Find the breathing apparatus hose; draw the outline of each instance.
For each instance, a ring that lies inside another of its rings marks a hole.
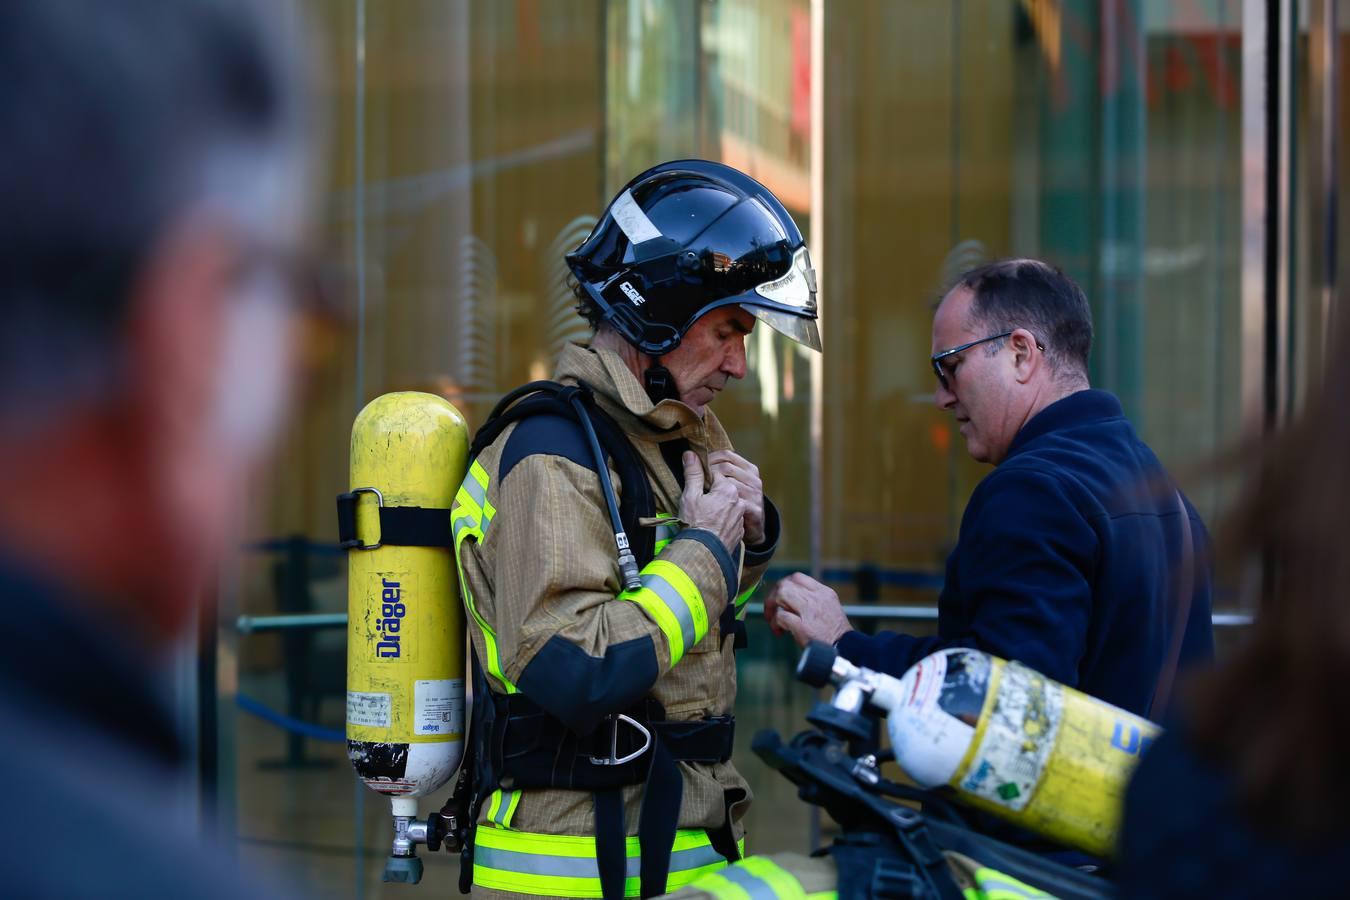
[[[621,579],[625,590],[636,590],[642,586],[635,557],[631,551],[628,539],[621,520],[616,497],[605,456],[601,448],[589,416],[585,411],[579,394],[573,393],[568,400],[575,410],[595,459],[616,542]]]

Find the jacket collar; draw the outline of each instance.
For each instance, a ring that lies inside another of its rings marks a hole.
[[[1073,393],[1047,406],[1026,423],[1010,444],[1005,460],[1024,449],[1036,439],[1051,432],[1074,426],[1125,417],[1119,401],[1113,394],[1103,390],[1089,389]]]
[[[707,443],[711,449],[730,446],[723,427],[709,409],[701,417],[691,407],[677,400],[666,400],[654,405],[642,385],[616,352],[606,349],[595,349],[581,344],[569,343],[561,352],[554,376],[560,380],[582,381],[591,387],[604,410],[621,422],[636,420],[644,425],[638,436],[658,442],[684,437],[694,439],[695,443]]]

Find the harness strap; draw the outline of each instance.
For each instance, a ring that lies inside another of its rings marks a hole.
[[[682,798],[683,778],[669,752],[658,739],[649,754],[647,779],[644,785],[637,833],[640,849],[639,866],[640,898],[656,897],[665,893]],[[604,900],[622,900],[625,894],[626,868],[626,825],[621,787],[596,791],[593,796],[595,823],[596,857]]]
[[[584,737],[576,734],[524,694],[503,695],[493,693],[489,701],[494,707],[495,726],[490,758],[501,761],[497,778],[508,777],[517,789],[555,788],[597,791],[647,782],[654,749],[659,746],[673,760],[711,764],[729,761],[733,750],[735,722],[733,715],[686,721],[665,720],[661,705],[648,697],[619,716],[607,717],[593,733]]]
[[[746,623],[738,617],[739,610],[735,602],[729,602],[723,611],[719,619],[719,627],[723,642],[729,638],[733,639],[733,650],[739,650],[745,648],[748,643],[748,635]]]
[[[897,829],[894,836],[866,832],[846,834],[837,839],[828,851],[836,862],[839,875],[838,900],[899,900],[903,898],[923,897],[927,900],[961,900],[962,894],[952,875],[944,857],[925,834],[920,833],[916,842],[914,832]]]
[[[593,796],[595,827],[596,859],[604,900],[622,900],[625,894],[626,870],[626,832],[622,791],[616,787],[596,792]]]
[[[900,843],[916,866],[920,876],[941,900],[961,900],[961,894],[952,877],[944,855],[934,842],[920,813],[904,807],[897,807],[891,814],[890,818],[895,826],[895,833]]]
[[[645,899],[665,894],[670,861],[682,800],[683,778],[670,753],[658,736],[655,740],[647,782],[645,786],[639,818],[638,833],[641,851],[640,864],[640,897]]]
[[[491,696],[501,727],[488,757],[501,762],[494,778],[508,779],[514,789],[549,788],[590,789],[593,793],[597,868],[605,900],[620,900],[624,894],[628,871],[627,836],[622,787],[641,783],[643,790],[637,833],[640,851],[638,873],[642,898],[665,894],[682,801],[683,777],[676,760],[716,763],[729,759],[734,741],[734,718],[729,716],[690,721],[666,721],[660,704],[649,697],[622,716],[611,717],[592,734],[581,738],[523,694]],[[740,857],[728,819],[722,828],[707,833],[714,850],[730,862]],[[727,807],[739,799],[728,796]]]
[[[371,550],[384,545],[448,548],[453,546],[450,509],[409,506],[386,506],[378,493],[367,487],[337,495],[339,546],[343,549]],[[356,507],[361,493],[373,493],[379,500],[378,512],[379,536],[373,543],[366,542],[357,534]]]
[[[578,396],[604,453],[613,463],[623,490],[618,499],[620,518],[639,569],[644,567],[655,557],[653,529],[641,527],[638,520],[655,515],[655,501],[647,474],[638,451],[617,423],[595,402],[593,391],[584,382],[573,387],[552,381],[536,381],[513,390],[502,399],[476,434],[470,448],[469,458],[475,459],[513,423],[536,415],[552,415],[577,422],[578,430],[584,430],[570,397]],[[597,460],[595,464],[597,473],[604,462]],[[546,452],[548,448],[539,448],[539,452]]]

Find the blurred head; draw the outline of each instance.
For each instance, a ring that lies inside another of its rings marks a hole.
[[[76,0],[8,0],[0,6],[0,192],[7,209],[0,221],[0,291],[6,316],[0,335],[0,494],[49,497],[48,504],[0,504],[0,536],[7,553],[107,602],[122,603],[145,633],[167,637],[181,624],[203,576],[235,531],[249,473],[272,441],[290,392],[293,266],[302,237],[310,180],[299,49],[275,24],[298,21],[287,5],[239,0],[108,0],[93,8]]]
[[[1350,392],[1350,316],[1341,308],[1336,310],[1320,381],[1310,386],[1303,408],[1292,422],[1261,445],[1242,446],[1222,469],[1244,472],[1243,489],[1218,532],[1223,574],[1257,605],[1256,621],[1222,665],[1193,686],[1186,708],[1190,733],[1207,758],[1220,760],[1233,776],[1239,807],[1258,828],[1296,842],[1343,834],[1350,787],[1344,776],[1344,723],[1350,711],[1350,629],[1350,553],[1345,552],[1350,526],[1350,421],[1343,400]]]
[[[1020,259],[994,263],[969,272],[943,297],[934,316],[931,359],[938,379],[935,396],[938,407],[953,412],[972,458],[996,465],[1003,460],[1014,438],[1030,418],[1055,401],[1088,386],[1087,363],[1092,334],[1090,310],[1080,287],[1056,269],[1038,260]]]

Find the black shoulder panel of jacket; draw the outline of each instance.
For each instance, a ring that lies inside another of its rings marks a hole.
[[[659,674],[656,649],[652,639],[646,636],[612,645],[607,648],[603,657],[593,657],[568,640],[555,634],[536,654],[523,671],[518,682],[520,691],[566,725],[571,730],[583,736],[590,734],[607,715],[629,709],[645,696],[656,682]]]
[[[502,482],[517,463],[532,455],[545,454],[563,457],[592,471],[596,470],[595,458],[580,425],[575,419],[553,414],[539,414],[526,417],[518,423],[508,438],[498,465],[498,481]]]

